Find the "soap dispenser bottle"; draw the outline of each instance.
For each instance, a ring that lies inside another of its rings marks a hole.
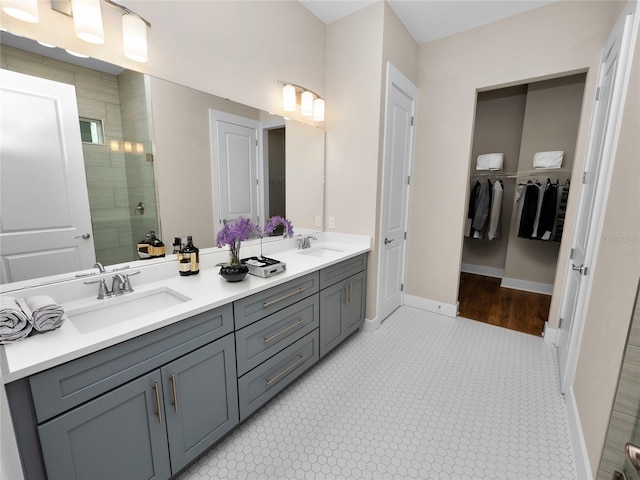
[[[180,249],[177,255],[179,275],[182,276],[187,276],[191,275],[191,257],[190,253],[186,249],[186,245],[181,245]]]
[[[145,235],[145,239],[137,243],[137,251],[139,259],[147,259],[151,258],[149,254],[149,249],[151,242],[150,233]]]
[[[148,251],[150,258],[156,258],[165,257],[166,252],[166,248],[164,244],[156,235],[154,231],[149,232],[150,241],[150,245]]]
[[[187,236],[187,242],[185,246],[182,251],[183,255],[188,255],[190,258],[190,275],[199,274],[199,249],[194,245],[192,240],[192,236]]]

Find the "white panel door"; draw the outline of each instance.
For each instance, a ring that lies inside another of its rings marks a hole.
[[[580,329],[588,296],[588,282],[586,277],[594,261],[595,249],[605,203],[616,139],[618,118],[621,113],[621,102],[625,75],[628,63],[630,37],[633,17],[625,12],[620,18],[610,35],[604,47],[598,81],[598,97],[596,101],[594,118],[590,133],[590,137],[574,232],[572,240],[572,252],[564,288],[561,312],[561,322],[557,341],[562,391],[565,392],[572,382],[577,358]]]
[[[406,243],[405,237],[407,218],[409,177],[413,147],[413,120],[417,89],[389,63],[388,69],[383,168],[381,215],[381,227],[379,239],[380,263],[378,295],[378,317],[383,320],[401,305]]]
[[[87,188],[75,91],[73,86],[0,69],[0,226],[1,282],[5,283],[90,268],[95,264],[95,258]]]
[[[240,117],[234,118],[229,115],[220,117],[221,112],[211,111],[212,147],[212,165],[214,193],[214,198],[217,204],[213,210],[218,213],[215,222],[217,232],[225,222],[242,217],[248,218],[259,224],[258,211],[258,195],[259,191],[258,178],[258,162],[257,127],[254,121]]]

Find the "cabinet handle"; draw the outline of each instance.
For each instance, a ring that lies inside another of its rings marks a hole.
[[[270,336],[264,338],[264,343],[268,343],[292,329],[293,329],[301,324],[305,322],[305,318],[301,318],[295,322],[277,333]]]
[[[158,419],[158,420],[161,424],[162,422],[161,404],[160,402],[159,383],[155,382],[154,381],[153,388],[155,392],[156,402],[156,412]]]
[[[284,376],[297,367],[306,360],[307,356],[305,355],[300,355],[298,359],[292,364],[273,377],[266,380],[266,385],[270,385],[280,380]]]
[[[294,291],[289,293],[269,302],[267,302],[263,303],[263,308],[266,308],[279,302],[293,296],[302,292],[307,289],[305,287],[301,287]]]
[[[348,304],[351,304],[352,294],[352,283],[350,283],[347,285],[348,297]]]
[[[172,403],[174,407],[175,412],[178,412],[178,408],[177,389],[177,383],[176,374],[174,373],[173,372],[170,376],[173,392],[173,399]]]

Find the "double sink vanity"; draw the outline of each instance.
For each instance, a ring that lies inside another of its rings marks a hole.
[[[266,254],[287,264],[286,272],[267,278],[248,276],[242,282],[228,283],[217,273],[224,251],[201,255],[201,274],[180,278],[174,260],[148,265],[135,262],[129,270],[134,292],[97,301],[97,285],[85,285],[86,277],[12,292],[13,297],[47,293],[63,305],[69,319],[60,329],[3,346],[2,371],[25,478],[32,479],[167,479],[176,475],[359,328],[365,320],[367,261],[370,245],[367,237],[323,233],[310,249],[296,250],[294,238],[270,243]],[[98,274],[110,281],[113,273]]]

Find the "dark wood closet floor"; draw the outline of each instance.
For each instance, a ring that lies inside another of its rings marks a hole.
[[[552,296],[500,287],[501,279],[462,272],[460,280],[459,299],[459,316],[537,336],[541,336],[544,330],[544,324],[547,319]]]

